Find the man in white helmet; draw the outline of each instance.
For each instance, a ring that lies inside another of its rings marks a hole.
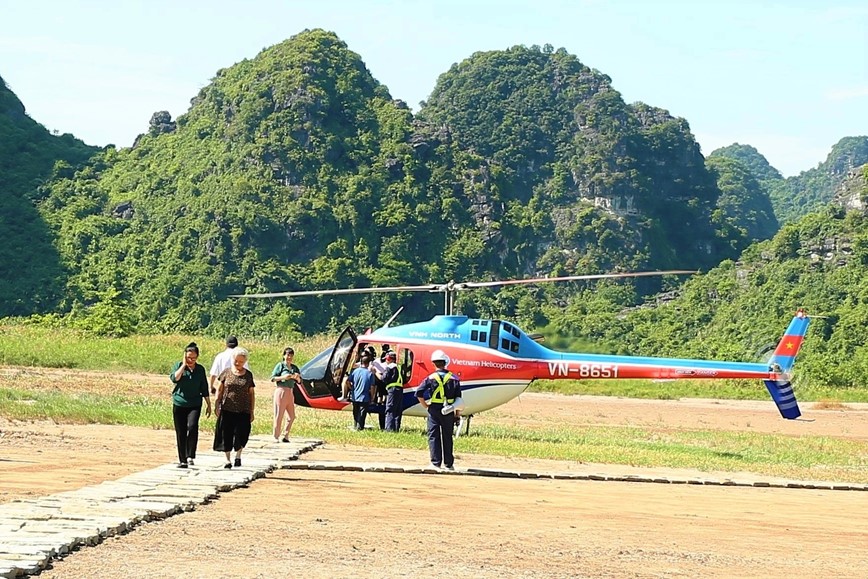
[[[459,380],[450,372],[445,369],[448,364],[448,357],[443,351],[438,349],[432,353],[431,360],[436,370],[421,383],[417,390],[417,398],[422,406],[428,409],[427,426],[429,450],[432,467],[438,468],[442,466],[448,470],[454,470],[453,439],[453,433],[454,423],[457,417],[455,411],[449,412],[448,407],[452,405],[456,398],[461,397],[461,388]],[[443,413],[444,405],[447,405],[447,413]]]

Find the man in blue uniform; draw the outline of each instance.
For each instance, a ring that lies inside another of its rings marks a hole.
[[[385,431],[396,432],[400,431],[403,407],[403,382],[400,370],[397,365],[397,354],[393,351],[388,351],[385,356],[385,370],[383,374],[382,380],[387,391],[387,395],[385,407]]]
[[[427,426],[429,449],[431,464],[436,468],[440,468],[441,464],[448,470],[454,470],[453,441],[453,430],[457,412],[449,409],[456,399],[461,396],[461,389],[459,380],[450,372],[445,369],[448,364],[448,356],[441,350],[436,350],[432,353],[431,360],[437,369],[421,383],[417,390],[417,398],[422,406],[428,409]],[[443,413],[444,405],[448,405],[446,414]]]
[[[353,370],[347,379],[352,390],[351,398],[353,405],[354,426],[356,430],[364,430],[369,405],[370,405],[376,390],[375,377],[369,368],[371,359],[366,355],[363,354],[360,360],[360,367]]]

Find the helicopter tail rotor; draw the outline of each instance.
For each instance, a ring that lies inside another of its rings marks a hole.
[[[803,310],[799,308],[769,360],[769,369],[779,375],[777,379],[763,380],[773,400],[783,417],[789,419],[798,418],[801,414],[795,395],[792,388],[791,375],[797,353],[800,349],[808,328],[810,319]]]

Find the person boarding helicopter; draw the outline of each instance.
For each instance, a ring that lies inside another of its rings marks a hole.
[[[384,356],[385,366],[382,378],[387,394],[385,405],[385,430],[391,432],[397,432],[400,430],[403,411],[403,381],[400,369],[397,364],[397,353],[391,350],[386,352]]]

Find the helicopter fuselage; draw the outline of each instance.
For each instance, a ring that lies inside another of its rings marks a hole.
[[[494,408],[520,395],[534,380],[635,379],[673,380],[680,379],[754,379],[775,383],[782,383],[786,377],[782,370],[767,363],[757,363],[558,352],[544,347],[511,322],[444,315],[435,317],[428,321],[378,329],[358,336],[348,328],[331,350],[326,350],[301,369],[305,383],[320,381],[319,397],[298,393],[297,403],[321,408],[343,409],[347,404],[339,401],[341,379],[351,370],[359,351],[366,345],[383,348],[385,344],[397,353],[397,361],[404,384],[404,413],[411,416],[423,416],[426,412],[415,397],[416,387],[436,369],[429,358],[435,350],[443,350],[449,358],[447,369],[460,380],[466,415]],[[804,324],[794,332],[788,331],[778,349],[785,353],[788,347],[797,350],[807,326],[807,317]],[[326,355],[330,356],[324,382],[320,375]]]

